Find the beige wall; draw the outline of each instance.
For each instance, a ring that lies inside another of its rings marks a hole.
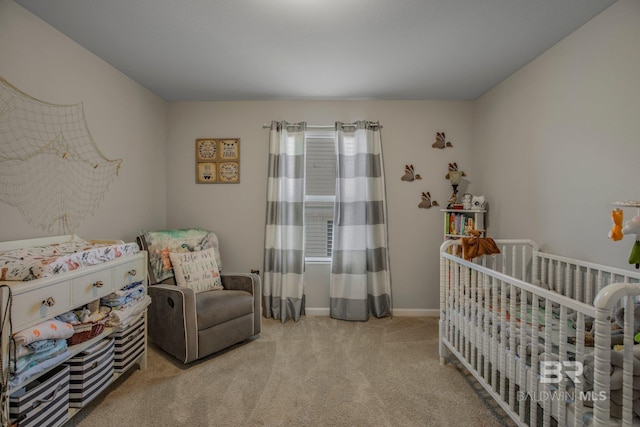
[[[611,242],[606,236],[611,227],[611,202],[621,200],[640,200],[640,42],[640,2],[636,0],[620,0],[609,8],[476,101],[473,151],[474,163],[479,172],[478,184],[491,202],[491,234],[502,237],[525,237],[535,239],[544,249],[567,256],[630,269],[627,260],[635,236],[626,236],[621,242]],[[625,221],[638,214],[635,209],[626,209]]]
[[[95,214],[85,219],[75,234],[89,238],[114,238],[132,240],[140,229],[162,227],[166,224],[166,123],[167,106],[165,102],[33,15],[11,1],[0,0],[0,75],[16,87],[38,99],[55,104],[70,104],[83,103],[87,123],[94,140],[104,155],[110,159],[123,158],[121,169]],[[0,202],[0,241],[45,236],[45,232],[30,227],[15,208]],[[61,234],[56,230],[51,234]]]
[[[442,212],[417,208],[422,190],[444,205],[451,191],[445,178],[447,163],[455,161],[468,173],[468,181],[460,190],[486,195],[490,203],[489,234],[494,237],[531,237],[553,252],[630,269],[626,261],[634,237],[615,243],[605,238],[610,226],[611,200],[640,199],[638,181],[640,73],[640,3],[635,0],[621,0],[475,102],[419,101],[275,101],[190,103],[166,103],[10,0],[0,0],[0,75],[25,92],[45,101],[65,104],[83,102],[91,134],[106,157],[124,159],[122,168],[96,213],[82,223],[77,235],[131,240],[139,230],[172,227],[200,227],[213,229],[220,235],[226,271],[262,270],[268,133],[261,125],[272,120],[305,121],[313,125],[361,119],[382,121],[389,210],[390,249],[395,308],[402,312],[438,309],[438,248],[442,238]],[[241,184],[227,185],[195,185],[194,140],[201,137],[239,137],[241,141]],[[20,239],[45,235],[29,227],[14,208],[0,202],[0,240]],[[308,307],[327,307],[327,267],[312,266],[307,277]],[[436,131],[445,130],[455,148],[435,151],[431,146]],[[405,164],[412,163],[424,179],[410,183],[400,181]],[[627,220],[636,213],[627,209]]]
[[[228,271],[246,271],[255,267],[262,271],[269,131],[261,127],[272,120],[302,121],[317,125],[329,125],[338,120],[347,122],[359,119],[378,120],[383,124],[382,138],[387,184],[391,266],[394,303],[396,309],[436,309],[439,301],[438,276],[438,251],[442,238],[442,214],[438,208],[419,209],[420,192],[427,191],[444,206],[452,189],[445,177],[448,163],[456,161],[468,174],[470,183],[460,189],[472,189],[477,172],[470,157],[472,102],[416,101],[260,101],[250,102],[174,103],[169,114],[168,183],[169,203],[167,213],[168,227],[196,226],[215,230],[220,237],[224,268]],[[237,137],[241,139],[241,182],[237,184],[195,184],[194,155],[195,139],[204,137]],[[328,269],[313,265],[305,279],[308,308],[328,307]],[[431,147],[437,130],[445,130],[455,147],[439,151]],[[414,163],[415,170],[425,178],[420,181],[404,182],[400,180],[406,163]]]

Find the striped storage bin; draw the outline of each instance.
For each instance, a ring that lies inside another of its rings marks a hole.
[[[114,347],[114,342],[113,338],[107,338],[86,349],[66,362],[70,368],[69,407],[79,408],[83,407],[87,404],[110,384],[113,379],[114,367],[113,363]]]
[[[115,372],[119,373],[127,371],[136,360],[140,356],[144,353],[146,346],[146,337],[145,318],[143,314],[138,320],[124,330],[116,332],[111,335],[114,339],[115,343],[114,358],[114,364]]]
[[[59,427],[67,421],[69,408],[69,367],[65,365],[60,365],[13,393],[9,398],[9,415],[12,423],[21,427],[35,426],[40,427]]]

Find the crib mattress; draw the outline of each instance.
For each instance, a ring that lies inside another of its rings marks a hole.
[[[0,281],[26,281],[58,275],[84,267],[102,263],[140,252],[137,243],[102,243],[80,240],[32,247],[0,251]]]

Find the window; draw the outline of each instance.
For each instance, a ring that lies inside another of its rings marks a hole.
[[[313,262],[327,262],[331,260],[336,177],[336,160],[334,132],[318,132],[307,135],[306,142],[305,222],[305,260]]]

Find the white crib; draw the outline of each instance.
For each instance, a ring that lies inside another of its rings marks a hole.
[[[452,353],[470,372],[518,425],[527,426],[640,425],[640,366],[640,346],[634,351],[634,304],[640,297],[640,273],[580,261],[539,252],[537,244],[529,240],[495,240],[502,253],[467,261],[457,255],[462,250],[459,240],[450,240],[442,244],[440,254],[440,330],[439,347],[441,364],[445,363],[448,352]],[[612,331],[614,312],[624,309],[622,330]],[[591,348],[585,335],[592,322],[595,345]],[[622,350],[611,348],[612,335],[625,346]],[[637,381],[634,393],[634,370]]]

